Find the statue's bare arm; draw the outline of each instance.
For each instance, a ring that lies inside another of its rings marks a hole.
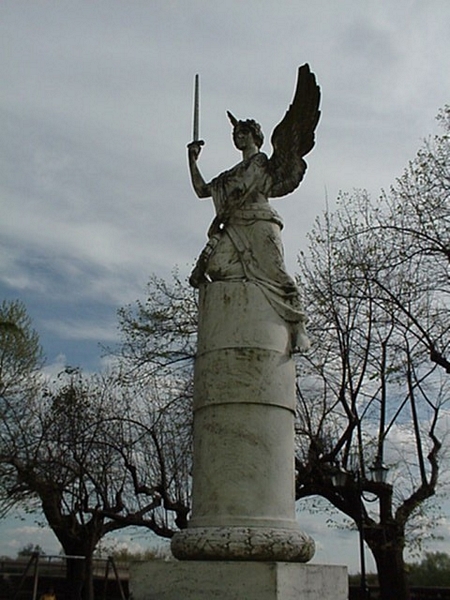
[[[195,141],[188,144],[188,153],[189,167],[192,184],[196,194],[200,198],[207,198],[211,196],[210,184],[206,183],[198,167],[197,163],[201,148],[205,144],[200,139],[199,141]]]

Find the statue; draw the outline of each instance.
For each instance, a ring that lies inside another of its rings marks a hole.
[[[319,118],[320,89],[307,64],[299,68],[296,92],[292,103],[283,119],[274,130],[271,138],[273,153],[270,159],[260,151],[264,138],[260,125],[252,119],[238,120],[228,111],[228,116],[233,126],[233,140],[236,147],[242,154],[242,161],[230,169],[220,174],[207,184],[200,172],[197,161],[204,142],[196,139],[188,145],[189,167],[193,188],[200,199],[212,197],[216,214],[208,232],[208,242],[199,257],[189,280],[193,288],[212,281],[243,280],[256,282],[271,305],[284,320],[293,326],[293,347],[305,352],[310,347],[305,328],[306,318],[301,307],[298,290],[294,280],[286,271],[280,234],[283,224],[281,217],[270,205],[269,199],[284,196],[294,191],[303,179],[307,166],[303,157],[311,151],[315,142],[314,134]],[[198,133],[198,121],[193,130]]]
[[[190,284],[199,288],[197,342],[194,370],[193,428],[192,509],[187,528],[177,533],[171,540],[172,553],[180,560],[266,561],[308,562],[314,554],[314,541],[300,529],[296,519],[295,500],[295,364],[291,355],[295,349],[306,350],[309,344],[305,328],[306,319],[301,307],[298,289],[285,267],[280,233],[283,225],[281,218],[269,203],[269,198],[283,196],[295,190],[304,176],[306,164],[303,158],[313,147],[315,130],[319,117],[320,91],[308,66],[300,67],[295,98],[285,116],[272,135],[273,153],[270,159],[260,151],[263,141],[262,128],[253,120],[238,120],[229,112],[235,145],[242,153],[242,161],[207,184],[200,173],[197,162],[204,142],[198,139],[198,92],[195,96],[194,141],[188,145],[191,179],[196,194],[201,198],[213,197],[216,215],[208,231],[208,241],[191,275]]]

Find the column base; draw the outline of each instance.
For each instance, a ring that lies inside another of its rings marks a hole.
[[[175,534],[171,542],[171,549],[174,556],[181,560],[209,561],[213,560],[232,561],[271,561],[294,562],[308,562],[313,557],[315,550],[315,545],[313,540],[299,529],[293,528],[247,527],[189,527]]]
[[[221,600],[346,600],[348,596],[348,579],[346,567],[337,566],[307,565],[278,562],[235,562],[209,561],[177,562],[150,561],[145,563],[133,563],[130,570],[130,590],[134,600]]]

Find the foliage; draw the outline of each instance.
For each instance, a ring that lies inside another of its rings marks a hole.
[[[6,483],[11,478],[11,466],[8,462],[7,458],[11,453],[10,441],[14,440],[19,431],[26,431],[28,427],[31,435],[33,435],[33,413],[26,408],[31,404],[41,384],[39,370],[43,363],[43,354],[38,335],[32,327],[31,320],[23,303],[19,301],[4,302],[0,305],[0,485],[0,517],[5,516],[16,502],[8,493]]]
[[[39,544],[28,543],[17,552],[17,556],[18,558],[23,557],[28,557],[33,555],[34,554],[45,555],[45,553]]]
[[[439,552],[428,552],[420,562],[413,563],[408,565],[408,577],[411,585],[418,586],[443,587],[450,587],[450,557],[447,553]]]
[[[115,562],[128,563],[139,561],[160,560],[170,558],[166,550],[160,547],[156,548],[148,548],[144,550],[131,551],[127,546],[119,546],[112,544],[106,544],[104,545],[100,545],[95,554],[96,558],[100,558],[109,557],[113,558]]]
[[[191,380],[193,359],[195,355],[195,349],[197,325],[197,295],[179,276],[178,272],[174,270],[170,284],[160,277],[152,276],[147,286],[147,297],[144,303],[138,300],[134,305],[129,305],[118,310],[119,326],[122,338],[122,342],[118,353],[122,364],[132,377],[145,383],[168,376],[173,385],[176,381]],[[184,383],[180,389],[189,385]]]
[[[38,335],[32,327],[31,320],[27,313],[25,305],[21,302],[16,300],[11,302],[3,301],[0,307],[0,397],[4,398],[16,392],[23,394],[25,390],[29,390],[30,384],[35,385],[34,376],[43,363],[43,354]]]

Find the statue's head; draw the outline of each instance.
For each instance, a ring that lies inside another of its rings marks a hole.
[[[262,147],[264,140],[264,136],[260,125],[256,121],[252,119],[248,119],[244,121],[236,119],[228,110],[227,114],[233,126],[233,136],[239,128],[243,128],[248,129],[251,133],[255,143],[258,148]]]

